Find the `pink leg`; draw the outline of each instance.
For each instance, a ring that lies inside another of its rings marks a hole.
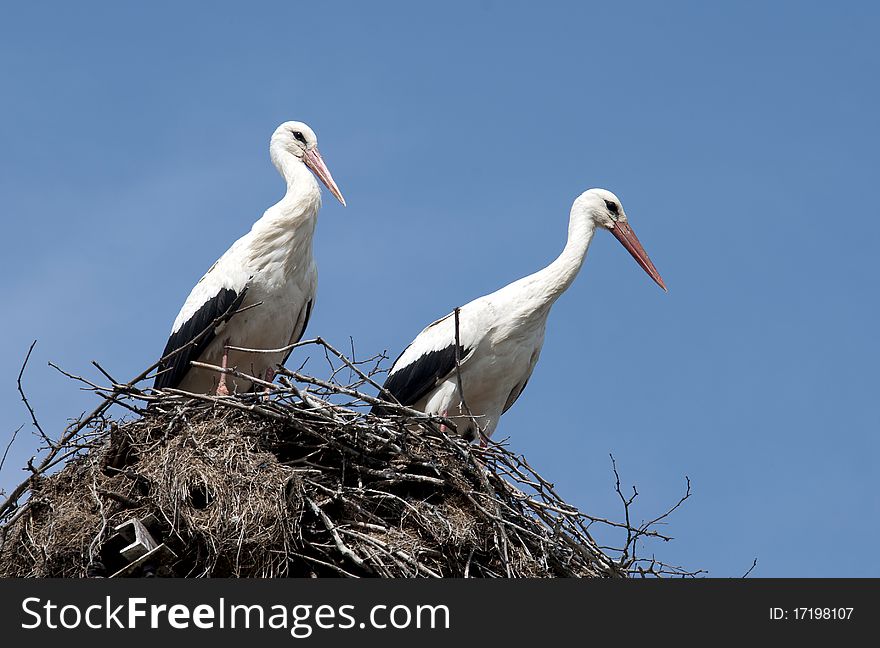
[[[441,423],[440,428],[440,432],[445,434],[446,430],[446,425]],[[447,418],[448,413],[448,409],[442,412],[442,417]]]
[[[229,391],[226,382],[226,372],[220,374],[220,377],[216,392],[217,396],[229,396]],[[221,366],[225,371],[228,367],[228,349],[225,348],[228,343],[228,339],[224,343],[224,352],[222,358]]]
[[[270,367],[265,370],[264,377],[265,382],[273,382],[275,374],[275,370]],[[264,394],[264,398],[268,398],[269,393],[272,391],[272,388],[266,385],[263,390]]]

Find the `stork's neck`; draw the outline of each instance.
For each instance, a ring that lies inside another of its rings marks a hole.
[[[271,263],[277,263],[290,272],[303,265],[302,260],[311,259],[311,244],[320,205],[320,190],[313,175],[301,160],[285,150],[272,146],[270,152],[272,161],[286,181],[287,190],[283,199],[268,210],[252,227],[250,248],[253,266],[259,269]]]
[[[280,146],[270,146],[270,156],[279,173],[283,176],[287,185],[288,193],[300,189],[318,187],[314,177],[302,160]]]
[[[286,193],[283,199],[276,205],[276,209],[267,211],[266,217],[292,221],[315,220],[320,204],[320,190],[314,176],[301,159],[279,146],[273,144],[270,148],[270,156],[279,173],[284,177],[287,187]],[[294,221],[288,225],[298,225]]]
[[[548,266],[525,279],[529,287],[532,297],[541,305],[551,306],[556,300],[571,284],[577,275],[583,263],[595,231],[595,224],[592,219],[581,213],[572,212],[569,224],[567,242],[561,254]]]

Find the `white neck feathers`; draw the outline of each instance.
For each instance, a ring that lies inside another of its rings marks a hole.
[[[277,203],[268,209],[253,226],[251,232],[251,258],[254,265],[260,267],[270,263],[279,263],[286,267],[295,259],[311,259],[311,243],[321,202],[320,190],[313,175],[299,158],[273,143],[269,148],[272,161],[287,184],[285,196]]]
[[[549,308],[564,291],[571,285],[578,273],[583,263],[595,231],[595,222],[586,214],[573,208],[570,217],[567,242],[562,252],[553,262],[543,269],[527,277],[522,281],[531,289],[529,292],[532,299]]]

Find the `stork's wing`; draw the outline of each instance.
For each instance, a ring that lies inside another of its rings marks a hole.
[[[454,312],[434,322],[423,330],[395,361],[379,396],[385,400],[396,401],[403,405],[412,406],[442,382],[455,370],[457,357],[463,365],[477,345],[474,333],[464,320],[462,309],[460,316],[458,353],[456,354]],[[377,405],[372,408],[372,413],[380,416],[386,413],[385,408]]]
[[[501,414],[505,413],[509,410],[524,391],[538,361],[540,353],[540,344],[538,349],[534,351],[530,359],[530,363],[527,374],[521,384],[516,385],[510,393]],[[543,342],[543,337],[542,339],[541,345]]]
[[[502,411],[502,414],[506,413],[513,405],[522,393],[527,385],[529,379],[528,377],[520,384],[515,386],[509,395],[507,400]]]
[[[181,348],[187,347],[161,363],[154,384],[154,389],[175,388],[179,385],[190,368],[190,361],[198,359],[201,353],[216,336],[216,328],[229,321],[240,306],[247,292],[246,286],[239,291],[228,288],[221,288],[196,309],[193,313],[175,328],[170,336],[162,355],[164,357]]]
[[[313,299],[309,299],[304,306],[304,311],[301,313],[302,323],[297,330],[295,329],[291,337],[289,344],[290,345],[297,343],[301,340],[305,332],[309,322],[312,310]],[[284,365],[291,354],[293,349],[289,349],[279,364]]]

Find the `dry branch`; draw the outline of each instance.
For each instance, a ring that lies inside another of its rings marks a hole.
[[[358,362],[318,338],[298,344],[319,348],[330,365],[330,378],[321,379],[284,368],[277,383],[263,382],[236,369],[198,365],[253,380],[261,392],[221,397],[169,389],[159,393],[138,386],[159,363],[128,383],[119,383],[95,362],[109,386],[68,374],[104,399],[94,411],[73,424],[31,464],[31,473],[0,506],[0,576],[82,576],[99,571],[111,530],[132,517],[158,520],[160,540],[177,556],[157,573],[176,576],[599,577],[697,574],[635,555],[638,539],[669,539],[654,528],[689,497],[690,490],[667,512],[637,527],[629,521],[634,496],[623,497],[624,523],[584,514],[565,502],[525,459],[494,442],[481,449],[447,433],[453,422],[364,394],[363,387],[375,387],[381,356]],[[598,528],[626,537],[618,548],[603,548],[594,536]],[[114,419],[107,410],[117,402],[138,415],[130,420]],[[382,419],[368,413],[369,406],[379,403],[388,414]],[[344,372],[355,382],[339,384]],[[66,462],[62,470],[49,474],[51,468]]]

